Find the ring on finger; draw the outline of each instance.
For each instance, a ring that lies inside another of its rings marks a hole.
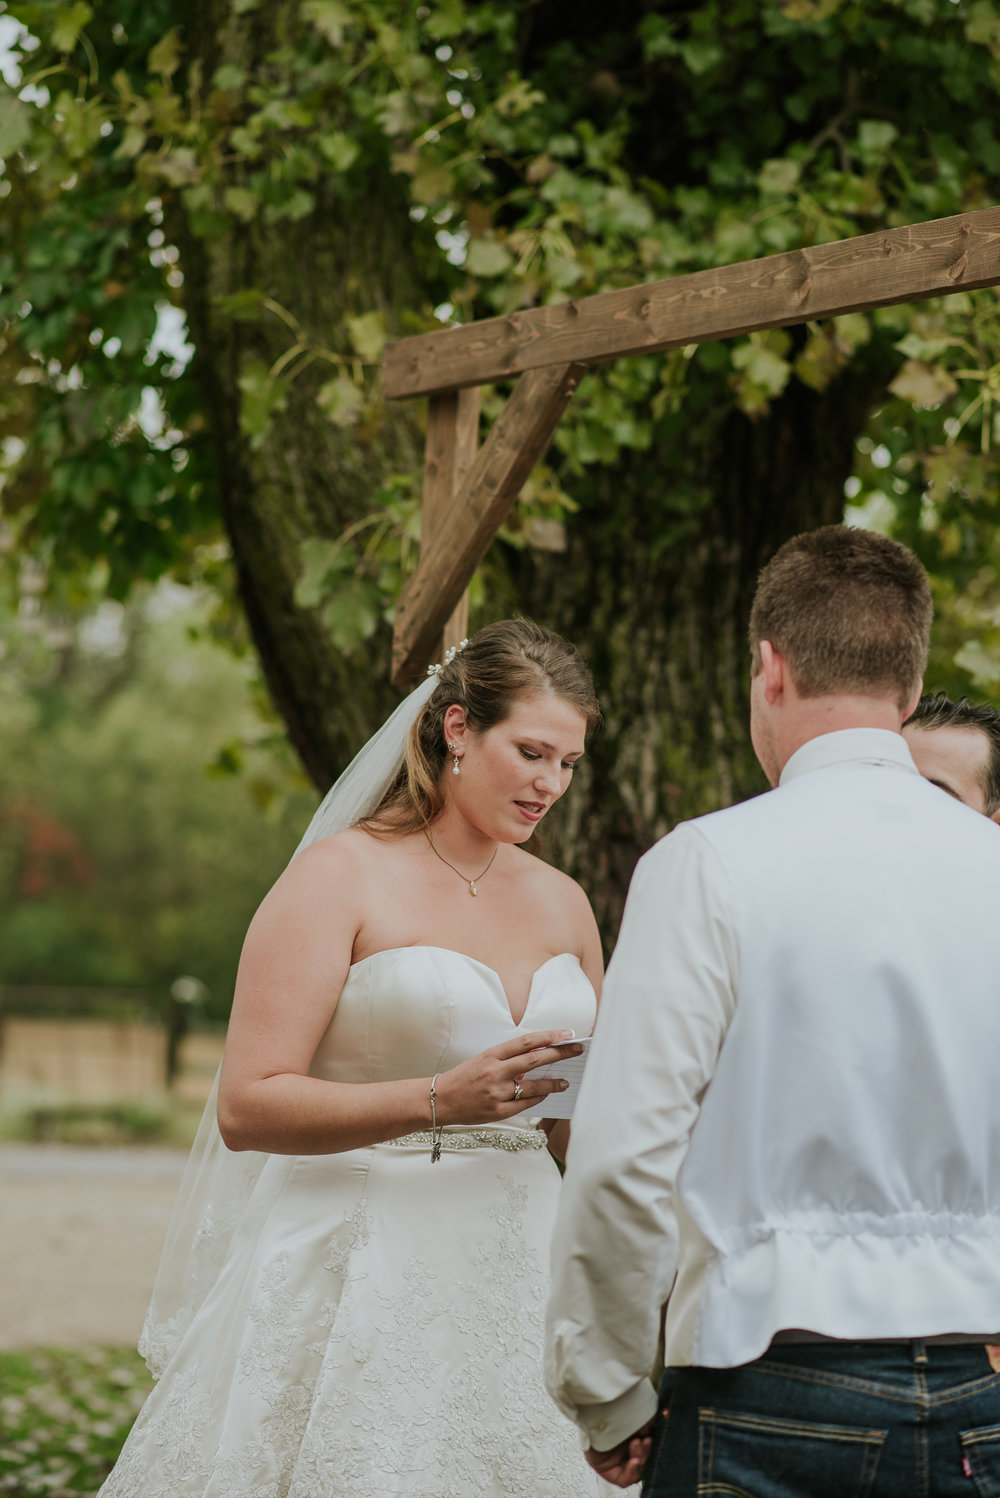
[[[513,1101],[519,1101],[523,1095],[520,1081],[515,1080],[515,1084],[513,1097]]]

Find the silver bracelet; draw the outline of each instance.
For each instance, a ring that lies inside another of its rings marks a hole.
[[[443,1125],[438,1126],[436,1118],[436,1085],[439,1074],[435,1074],[430,1084],[431,1134],[431,1163],[437,1163],[441,1157],[441,1143],[443,1131]]]

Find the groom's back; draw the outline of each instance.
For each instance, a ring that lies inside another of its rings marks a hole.
[[[1000,842],[996,827],[902,767],[825,764],[822,736],[800,753],[819,761],[774,792],[696,823],[728,873],[739,954],[738,1004],[695,1127],[680,1184],[685,1206],[715,1252],[701,1304],[698,1361],[720,1361],[724,1325],[725,1361],[737,1361],[741,1339],[750,1355],[774,1331],[790,1325],[868,1338],[954,1330],[1000,1320],[1000,1236],[985,1232],[1000,1196],[1000,1095],[994,1075],[1000,1048],[1000,982],[988,949],[1000,893]],[[937,1283],[932,1306],[925,1293],[928,1273]],[[859,1249],[867,1268],[858,1288]]]

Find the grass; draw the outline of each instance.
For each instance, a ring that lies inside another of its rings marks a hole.
[[[74,1498],[95,1493],[111,1469],[135,1417],[153,1383],[138,1354],[129,1350],[96,1348],[84,1351],[52,1350],[0,1353],[0,1493],[7,1498]]]

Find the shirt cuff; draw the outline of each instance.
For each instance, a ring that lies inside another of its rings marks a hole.
[[[608,1451],[636,1433],[656,1414],[658,1407],[658,1396],[651,1382],[644,1377],[638,1384],[615,1400],[605,1404],[577,1407],[576,1420],[583,1434],[585,1445],[597,1451]]]

